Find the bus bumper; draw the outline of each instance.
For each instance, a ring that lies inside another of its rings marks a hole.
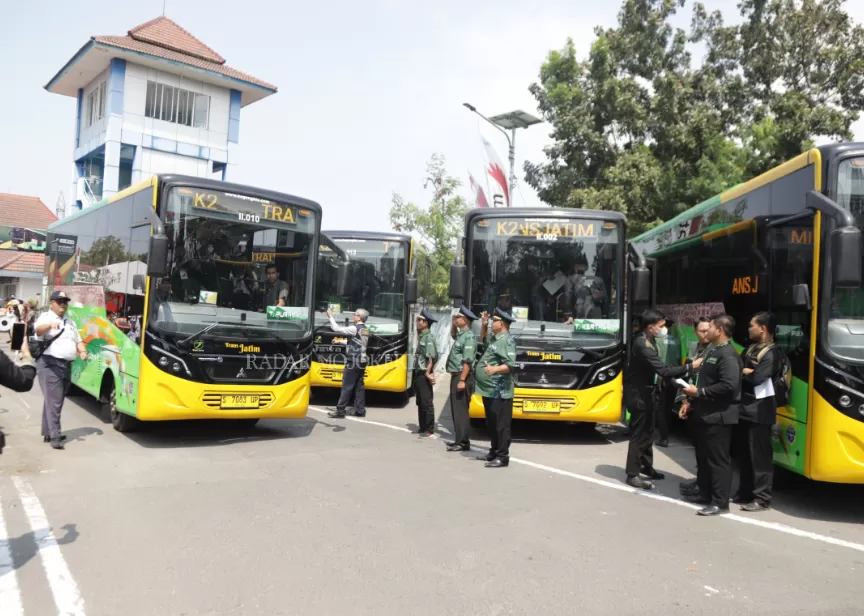
[[[514,419],[526,419],[551,421],[606,423],[617,423],[621,420],[622,404],[622,388],[623,378],[621,373],[613,380],[598,386],[581,390],[565,390],[516,388],[514,395],[513,412]],[[525,409],[525,401],[536,401],[558,402],[558,411],[533,412]],[[485,418],[482,398],[476,394],[472,396],[468,415],[472,418]]]
[[[398,360],[378,365],[370,365],[366,368],[365,379],[365,388],[369,390],[393,392],[400,393],[405,392],[408,386],[407,373],[407,355],[402,355]],[[344,365],[321,364],[313,361],[311,365],[311,387],[326,387],[337,388],[341,387],[344,368]]]
[[[807,443],[809,466],[807,476],[813,480],[837,483],[864,484],[864,422],[850,418],[837,410],[817,392],[813,392],[814,407],[809,414],[811,424],[808,445]]]
[[[278,386],[266,385],[219,385],[194,382],[172,376],[155,366],[143,355],[141,361],[141,378],[138,382],[146,384],[139,392],[137,419],[144,421],[199,419],[289,418],[302,418],[306,416],[309,403],[310,390],[308,374],[290,382]],[[257,409],[220,409],[222,395],[260,395]]]

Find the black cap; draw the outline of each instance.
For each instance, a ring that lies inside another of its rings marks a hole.
[[[424,319],[427,323],[432,324],[437,322],[437,318],[436,320],[430,313],[428,313],[425,309],[420,312],[419,318],[420,318]]]
[[[471,321],[475,321],[478,317],[469,309],[463,304],[460,308],[457,314],[463,316]]]
[[[508,313],[504,311],[499,308],[496,308],[491,319],[496,320],[501,320],[507,323],[509,325],[516,320]]]
[[[69,301],[70,297],[63,291],[54,291],[50,297],[50,301]]]

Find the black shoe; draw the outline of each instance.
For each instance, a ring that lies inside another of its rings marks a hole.
[[[754,501],[743,505],[739,508],[743,511],[748,512],[759,512],[768,510],[770,508],[769,506],[754,500]]]
[[[694,485],[684,484],[679,486],[679,493],[683,496],[691,496],[700,495],[701,491],[698,486]]]
[[[358,413],[355,411],[353,414],[353,416],[359,418],[363,418],[366,416],[366,412]]]
[[[661,480],[665,479],[665,475],[659,472],[652,468],[653,469],[643,469],[640,474],[654,480]]]
[[[509,458],[496,458],[487,462],[485,465],[486,468],[500,468],[509,466]]]
[[[66,435],[62,435],[58,437],[59,442],[60,441],[64,441],[68,440]],[[43,437],[43,441],[44,443],[48,443],[51,441],[50,437],[46,436]]]
[[[490,462],[496,459],[496,455],[492,453],[488,453],[490,454],[483,455],[479,455],[475,457],[476,460],[481,461]]]
[[[659,447],[666,448],[670,445],[668,439],[661,439],[657,441],[656,445]]]
[[[721,515],[730,513],[728,508],[721,508],[715,505],[709,505],[697,511],[697,515],[704,516],[714,516]]]
[[[54,449],[61,450],[65,449],[64,445],[60,439],[52,439],[50,442],[52,448]]]
[[[627,485],[638,489],[649,490],[653,490],[655,486],[653,483],[638,476],[632,477],[628,476],[626,480]]]
[[[749,498],[736,493],[731,500],[732,503],[741,505],[749,503],[755,500],[751,497]]]
[[[346,415],[344,411],[330,411],[327,415],[331,418],[335,418],[342,419],[346,417]]]
[[[465,451],[470,451],[470,445],[463,445],[454,443],[446,447],[446,451],[450,452]]]

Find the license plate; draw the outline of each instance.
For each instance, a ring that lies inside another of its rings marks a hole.
[[[560,412],[560,401],[544,400],[523,400],[523,411],[526,412],[552,413],[556,413]]]
[[[222,395],[220,408],[224,410],[231,409],[255,409],[259,408],[259,404],[260,396],[256,395]]]
[[[332,380],[335,382],[342,382],[343,380],[343,372],[339,371],[340,372],[333,372],[332,376]]]

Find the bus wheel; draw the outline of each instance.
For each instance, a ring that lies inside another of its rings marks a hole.
[[[138,420],[130,415],[118,411],[116,404],[116,393],[113,382],[108,378],[103,386],[103,392],[102,401],[103,409],[108,415],[115,430],[122,433],[131,432],[138,428]]]
[[[585,432],[593,432],[596,428],[596,422],[577,422],[575,425],[578,430]]]
[[[249,430],[255,427],[260,420],[259,418],[245,418],[243,419],[234,420],[237,422],[237,426],[242,430]]]

